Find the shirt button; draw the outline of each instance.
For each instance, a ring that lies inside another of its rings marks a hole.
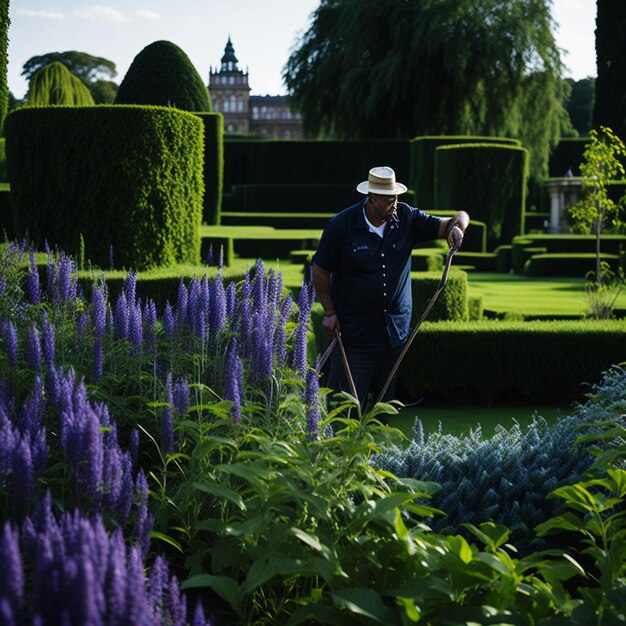
[[[387,295],[385,291],[383,294],[385,297]]]
[[[381,256],[383,257],[386,255],[383,253],[381,253]]]
[[[382,285],[386,287],[386,283],[382,283],[384,284]]]
[[[382,267],[383,268],[387,267],[383,264]]]

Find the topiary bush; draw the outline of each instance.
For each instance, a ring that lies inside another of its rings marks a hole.
[[[431,321],[450,320],[463,321],[468,319],[467,289],[467,273],[452,267],[449,272],[445,287],[440,293],[427,318]],[[435,292],[441,280],[441,272],[432,271],[430,272],[411,272],[411,284],[413,307],[411,324],[415,325]]]
[[[198,263],[200,259],[200,227],[202,208],[203,129],[201,120],[188,113],[164,107],[123,107],[102,105],[88,108],[51,107],[47,108],[21,108],[9,114],[6,124],[7,162],[15,229],[20,237],[26,234],[40,247],[45,242],[73,252],[79,251],[81,235],[84,241],[87,259],[101,267],[110,267],[109,254],[112,245],[115,266],[140,270],[180,262]]]
[[[169,106],[192,112],[212,112],[208,90],[197,71],[184,51],[175,44],[168,41],[156,41],[146,47],[135,57],[119,87],[114,104],[136,104]]]
[[[204,129],[204,179],[203,222],[209,225],[219,225],[221,221],[221,213],[224,163],[223,146],[223,115],[219,113],[195,113],[203,121]]]

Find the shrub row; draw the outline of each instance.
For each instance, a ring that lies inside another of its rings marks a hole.
[[[223,116],[219,113],[194,113],[202,120],[204,127],[204,153],[203,164],[204,186],[203,211],[202,219],[206,224],[213,225],[220,224],[220,218],[222,198],[223,170],[224,166],[223,155]]]
[[[584,277],[590,272],[595,272],[596,266],[596,253],[561,254],[555,253],[535,253],[524,263],[523,274],[530,277],[543,276],[576,277]],[[600,258],[602,262],[606,262],[613,271],[617,271],[621,263],[620,255],[601,253]]]
[[[403,392],[410,400],[426,395],[457,402],[475,400],[492,402],[497,400],[517,402],[531,400],[535,403],[557,400],[577,400],[585,390],[580,381],[593,381],[599,373],[626,359],[626,334],[622,321],[577,320],[573,321],[537,321],[527,322],[487,321],[467,323],[451,322],[425,322],[418,333],[400,369],[399,380]]]
[[[249,213],[239,212],[223,212],[221,216],[221,224],[225,226],[253,226],[257,225],[268,226],[279,229],[318,229],[321,231],[335,214],[333,213],[294,213],[272,212],[253,212]]]
[[[27,234],[40,248],[45,240],[75,254],[83,236],[88,258],[98,266],[108,267],[110,246],[114,251],[116,265],[142,269],[181,262],[198,263],[200,251],[199,228],[202,214],[203,180],[203,123],[197,116],[173,108],[140,106],[100,106],[96,107],[69,107],[21,108],[12,112],[6,120],[7,162],[16,232],[19,237]]]

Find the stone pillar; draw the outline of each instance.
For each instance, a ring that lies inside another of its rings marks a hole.
[[[566,233],[568,229],[566,210],[578,202],[581,192],[582,182],[580,178],[566,177],[559,178],[549,178],[544,181],[544,185],[550,196],[550,220],[548,228],[548,232],[552,234]]]

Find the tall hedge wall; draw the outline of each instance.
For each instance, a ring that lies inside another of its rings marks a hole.
[[[393,167],[399,180],[406,183],[410,168],[410,157],[409,142],[401,140],[341,141],[250,140],[246,141],[226,141],[224,147],[224,190],[229,193],[236,184],[294,184],[305,183],[332,184],[351,183],[355,186],[366,178],[371,167],[386,165]]]
[[[528,174],[527,150],[516,146],[485,144],[446,145],[435,149],[435,209],[464,210],[473,218],[487,223],[487,249],[491,250],[500,244],[508,244],[513,237],[523,233],[524,223],[526,185]]]
[[[533,321],[517,322],[495,321],[473,322],[425,322],[420,329],[399,370],[399,382],[410,398],[433,397],[456,403],[475,400],[488,401],[532,401],[536,403],[557,400],[580,401],[588,388],[585,383],[593,383],[612,365],[626,361],[626,334],[623,321]]]
[[[222,197],[224,167],[223,148],[223,115],[219,113],[196,113],[201,119],[204,125],[204,181],[203,222],[210,225],[220,225],[220,220]]]
[[[197,116],[171,108],[140,106],[22,108],[9,113],[6,123],[7,166],[13,207],[14,224],[19,237],[26,233],[39,245],[47,241],[73,254],[78,250],[81,233],[84,239],[87,258],[97,265],[109,267],[109,247],[113,247],[115,266],[142,269],[179,262],[199,262],[203,184],[202,173],[203,151],[203,124]]]
[[[452,144],[477,143],[485,142],[508,145],[521,146],[520,140],[508,138],[473,136],[445,136],[423,136],[414,138],[410,144],[410,172],[408,182],[409,187],[414,190],[416,206],[423,210],[429,211],[434,209],[435,150],[439,147]]]

